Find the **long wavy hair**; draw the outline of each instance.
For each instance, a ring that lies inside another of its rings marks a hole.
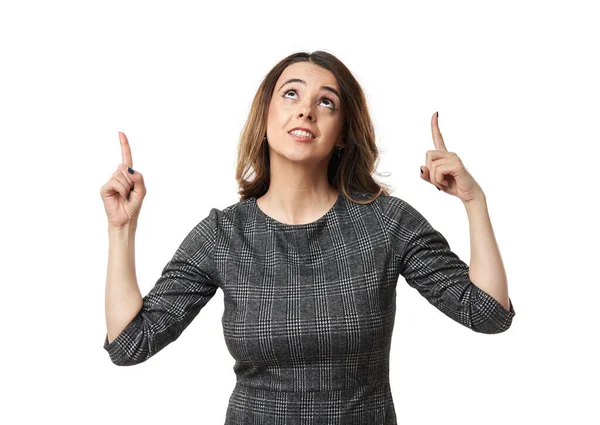
[[[276,82],[286,67],[297,62],[309,62],[328,70],[334,75],[340,89],[341,102],[345,110],[343,132],[344,145],[339,157],[337,151],[332,154],[328,167],[328,179],[330,184],[354,202],[364,204],[370,203],[383,193],[387,195],[391,194],[391,187],[375,180],[373,174],[382,175],[376,171],[379,158],[379,151],[376,144],[374,127],[369,112],[365,95],[361,87],[348,68],[336,56],[324,51],[316,51],[311,53],[303,52],[293,53],[276,64],[268,73],[257,90],[252,103],[247,120],[241,132],[238,148],[238,157],[236,169],[236,178],[239,188],[240,202],[252,197],[258,198],[267,192],[270,181],[270,168],[269,145],[262,139],[266,136],[268,110]],[[368,199],[354,199],[354,193],[360,193]]]

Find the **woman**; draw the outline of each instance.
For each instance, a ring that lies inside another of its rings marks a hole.
[[[348,69],[333,54],[319,52],[291,54],[272,69],[259,87],[240,140],[237,173],[241,196],[240,201],[221,210],[214,208],[185,238],[148,295],[142,299],[135,278],[132,242],[141,205],[146,192],[142,175],[132,169],[131,154],[126,136],[121,133],[122,163],[101,191],[109,221],[110,248],[106,295],[107,334],[104,345],[115,365],[132,365],[145,361],[178,337],[220,287],[224,292],[223,328],[227,347],[236,361],[234,368],[237,379],[227,410],[226,424],[290,423],[303,417],[304,423],[397,424],[389,383],[389,354],[395,315],[396,284],[400,274],[436,308],[452,319],[478,333],[501,333],[510,327],[515,312],[508,296],[504,272],[486,213],[484,193],[454,153],[447,152],[434,115],[432,125],[435,150],[427,152],[427,164],[421,168],[421,177],[444,192],[461,198],[469,215],[477,263],[469,267],[451,251],[446,240],[412,205],[392,195],[372,178],[378,154],[364,93]]]

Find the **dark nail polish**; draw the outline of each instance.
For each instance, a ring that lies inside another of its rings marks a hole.
[[[129,194],[127,194],[126,197],[127,200],[129,200]]]
[[[128,171],[130,174],[134,174],[134,170],[129,167],[128,166]]]
[[[442,190],[440,188],[436,186],[436,188],[440,191]]]
[[[439,120],[439,112],[440,111],[436,112],[437,117]]]
[[[425,173],[423,171],[421,166],[420,169],[421,174]]]

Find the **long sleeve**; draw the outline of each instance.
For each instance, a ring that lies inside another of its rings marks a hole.
[[[510,327],[515,313],[511,299],[509,312],[491,296],[475,285],[469,278],[469,267],[453,252],[444,236],[432,227],[422,214],[405,201],[394,196],[386,196],[382,209],[389,240],[399,272],[410,286],[416,289],[430,303],[450,318],[476,332],[491,334],[503,332]]]
[[[176,339],[198,314],[203,307],[214,295],[219,286],[216,277],[214,258],[214,250],[218,220],[217,209],[212,208],[208,216],[199,222],[187,235],[163,270],[155,285],[143,299],[142,309],[128,325],[112,342],[108,343],[108,334],[105,338],[104,347],[108,352],[113,363],[122,366],[138,364],[145,361]]]

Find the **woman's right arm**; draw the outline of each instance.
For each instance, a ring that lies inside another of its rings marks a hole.
[[[114,364],[122,366],[135,365],[146,361],[178,338],[205,305],[214,295],[220,285],[214,255],[219,210],[213,207],[209,214],[196,225],[186,236],[162,270],[152,289],[140,301],[134,266],[133,230],[124,228],[112,234],[110,241],[109,267],[106,291],[107,334],[105,338],[104,347]]]
[[[143,177],[140,173],[133,170],[132,156],[127,137],[123,133],[119,132],[122,160],[117,169],[100,189],[100,193],[108,219],[109,250],[105,296],[105,308],[107,332],[107,338],[110,343],[122,332],[142,308],[142,297],[137,283],[135,267],[135,234],[143,200],[146,194],[146,189]]]
[[[134,365],[145,361],[177,338],[196,316],[203,307],[214,295],[219,286],[213,252],[216,240],[219,210],[215,208],[189,232],[161,273],[154,286],[145,297],[141,296],[136,277],[135,262],[135,235],[139,215],[146,190],[142,174],[133,170],[131,151],[126,136],[119,132],[122,154],[122,162],[100,191],[108,220],[109,250],[105,299],[105,307],[107,331],[103,347],[109,354],[112,362],[118,365]]]
[[[139,312],[142,307],[142,296],[137,282],[135,264],[135,238],[136,226],[132,224],[117,228],[109,225],[108,229],[109,241],[109,249],[105,296],[105,308],[108,343],[112,342],[127,326]]]

